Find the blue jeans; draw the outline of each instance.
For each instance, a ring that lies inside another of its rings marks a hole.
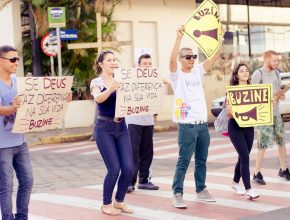
[[[208,153],[208,149],[210,141],[210,135],[209,137],[208,127],[207,123],[203,124],[196,125],[192,124],[182,124],[180,123],[178,127],[178,137],[179,153],[179,157],[176,165],[176,169],[172,187],[174,193],[183,193],[183,187],[185,175],[191,160],[193,153],[195,153],[195,169],[194,173],[196,189],[196,192],[200,192],[206,188],[205,182],[206,176],[206,164]]]
[[[7,148],[0,148],[0,203],[2,216],[2,220],[28,220],[28,207],[33,184],[33,177],[32,170],[28,148],[26,143],[19,146]],[[16,210],[15,219],[12,211],[12,204],[13,182],[13,168],[15,170],[19,185],[18,188],[16,202]]]
[[[96,131],[96,141],[98,148],[107,168],[108,172],[104,180],[103,193],[103,204],[106,205],[112,203],[112,196],[113,190],[118,179],[118,185],[117,192],[115,198],[117,202],[123,202],[128,187],[131,181],[133,173],[133,157],[128,130],[124,119],[120,124],[112,121],[102,120],[98,119],[95,127]],[[121,175],[119,175],[121,170]]]

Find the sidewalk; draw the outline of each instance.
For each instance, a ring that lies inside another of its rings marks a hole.
[[[81,127],[79,128],[73,128],[65,129],[64,131],[60,129],[44,131],[45,132],[39,132],[27,133],[26,136],[29,147],[32,147],[43,144],[55,144],[69,142],[75,142],[80,141],[87,140],[91,137],[92,133],[92,127]],[[157,121],[155,124],[154,128],[154,132],[163,132],[177,130],[177,124],[172,122],[173,121]]]

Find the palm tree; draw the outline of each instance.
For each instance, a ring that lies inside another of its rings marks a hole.
[[[113,12],[116,5],[124,1],[125,0],[21,0],[24,6],[30,4],[32,7],[30,11],[33,15],[35,23],[35,31],[37,37],[41,37],[49,31],[47,9],[49,7],[66,6],[67,25],[66,29],[78,29],[78,42],[95,42],[97,38],[96,23],[96,11],[102,14],[102,41],[111,41],[116,27],[115,23],[113,20]],[[69,75],[74,75],[74,83],[77,98],[86,98],[85,94],[89,93],[89,84],[91,79],[95,77],[95,72],[92,68],[97,54],[98,53],[97,48],[72,50],[68,50],[66,46],[67,42],[62,42],[62,56],[63,72],[65,72]],[[32,64],[31,41],[28,36],[23,36],[23,41],[24,45],[23,50],[25,72],[30,71]],[[50,62],[49,58],[40,52],[42,75],[50,75]],[[2,0],[0,4],[0,11],[3,7],[14,0]],[[130,6],[131,1],[127,0]]]

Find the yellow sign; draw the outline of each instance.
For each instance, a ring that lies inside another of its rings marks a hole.
[[[266,125],[273,125],[273,118],[272,95],[272,84],[263,84],[261,85],[254,85],[232,86],[227,86],[227,99],[230,105],[232,110],[232,114],[234,118],[240,127],[246,127]]]
[[[197,45],[203,52],[208,58],[215,54],[221,43],[222,35],[220,17],[217,5],[211,0],[205,0],[193,13],[188,20],[185,25],[185,33],[189,35],[196,43]]]

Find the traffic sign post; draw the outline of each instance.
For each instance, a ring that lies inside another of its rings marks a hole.
[[[48,56],[56,56],[58,51],[58,46],[56,41],[51,43],[50,38],[48,34],[45,34],[42,38],[41,43],[41,47],[43,52]]]
[[[60,27],[65,27],[66,25],[66,18],[65,7],[49,7],[48,10],[48,17],[49,27],[56,28],[57,43],[57,47],[58,65],[58,72],[59,76],[62,76],[62,68],[61,49],[60,31]],[[62,127],[63,133],[65,128],[64,119],[62,123]]]
[[[78,38],[78,34],[76,29],[67,29],[65,30],[61,29],[60,32],[60,37],[61,41],[73,40],[77,40]],[[56,40],[57,36],[56,37],[56,33],[55,31],[51,31],[49,34],[51,40]]]

